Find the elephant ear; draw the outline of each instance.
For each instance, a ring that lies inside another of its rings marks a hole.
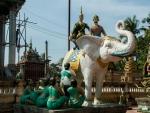
[[[98,37],[89,35],[85,35],[76,40],[77,44],[81,50],[82,49],[89,57],[92,57],[90,58],[97,60],[95,59],[99,58],[99,54],[100,56],[99,52],[99,48],[101,43],[101,39],[97,39],[99,38],[101,37]]]

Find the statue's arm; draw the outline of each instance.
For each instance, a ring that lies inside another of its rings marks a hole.
[[[91,27],[90,30],[90,35],[93,35],[93,31]]]
[[[87,28],[90,32],[90,26],[89,28],[88,24],[85,23],[85,28]]]
[[[76,37],[76,36],[78,33],[78,25],[76,24],[78,24],[77,22],[74,26],[69,38],[69,40],[74,41],[75,41]]]
[[[101,29],[103,36],[106,36],[107,35],[103,27],[101,25]]]
[[[84,92],[83,88],[79,86],[77,88],[80,94],[84,96],[85,93]]]
[[[64,93],[60,87],[56,86],[55,87],[59,93],[60,95],[64,95]]]

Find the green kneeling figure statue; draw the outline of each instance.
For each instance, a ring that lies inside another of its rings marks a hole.
[[[49,92],[48,88],[49,90],[48,83],[47,81],[49,80],[45,81],[45,83],[43,80],[39,80],[40,85],[38,89],[42,91],[41,92],[37,99],[36,100],[36,106],[39,107],[46,107],[47,106],[47,102],[49,94]]]
[[[74,78],[72,81],[71,79],[71,87],[70,87],[66,90],[68,91],[70,95],[68,105],[73,108],[77,108],[81,107],[85,99],[85,98],[83,90],[79,89],[77,86],[77,82]]]
[[[28,80],[26,84],[26,87],[24,91],[22,96],[20,98],[20,103],[23,104],[35,104],[36,99],[38,96],[37,92],[35,92],[33,88],[33,84],[32,80]]]
[[[50,109],[58,109],[62,107],[65,103],[67,101],[67,97],[65,96],[60,96],[60,94],[55,85],[56,83],[56,81],[54,77],[53,77],[51,78],[50,79],[50,85],[48,89],[49,91],[49,95],[47,103],[47,108]]]

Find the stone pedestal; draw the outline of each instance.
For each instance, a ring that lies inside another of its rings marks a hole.
[[[97,106],[86,107],[78,108],[65,108],[57,110],[49,110],[45,108],[39,108],[35,106],[27,105],[23,105],[15,104],[14,107],[14,113],[126,113],[127,107],[125,105],[113,104],[104,104]]]
[[[144,113],[150,113],[150,98],[146,97],[142,97],[144,98],[136,98],[136,99],[138,106],[138,111]]]
[[[14,86],[14,85],[13,81],[0,81],[0,113],[13,113],[13,105],[15,102]]]
[[[19,103],[19,97],[23,94],[25,83],[25,81],[23,80],[19,80],[17,84],[16,91],[16,103]]]

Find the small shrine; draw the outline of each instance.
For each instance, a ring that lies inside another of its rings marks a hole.
[[[124,74],[121,78],[122,83],[123,82],[127,82],[131,83],[135,80],[132,79],[134,78],[133,73],[135,73],[136,69],[136,66],[134,60],[132,56],[128,57],[128,59],[125,65],[124,70]]]
[[[35,47],[35,49],[32,48],[32,42],[31,43],[30,41],[29,48],[26,53],[25,51],[24,54],[21,58],[21,60],[18,65],[20,66],[19,68],[23,67],[22,68],[23,70],[24,80],[31,79],[34,81],[36,81],[40,79],[38,78],[44,77],[44,64],[45,66],[44,62],[44,58],[41,57],[38,53]]]

